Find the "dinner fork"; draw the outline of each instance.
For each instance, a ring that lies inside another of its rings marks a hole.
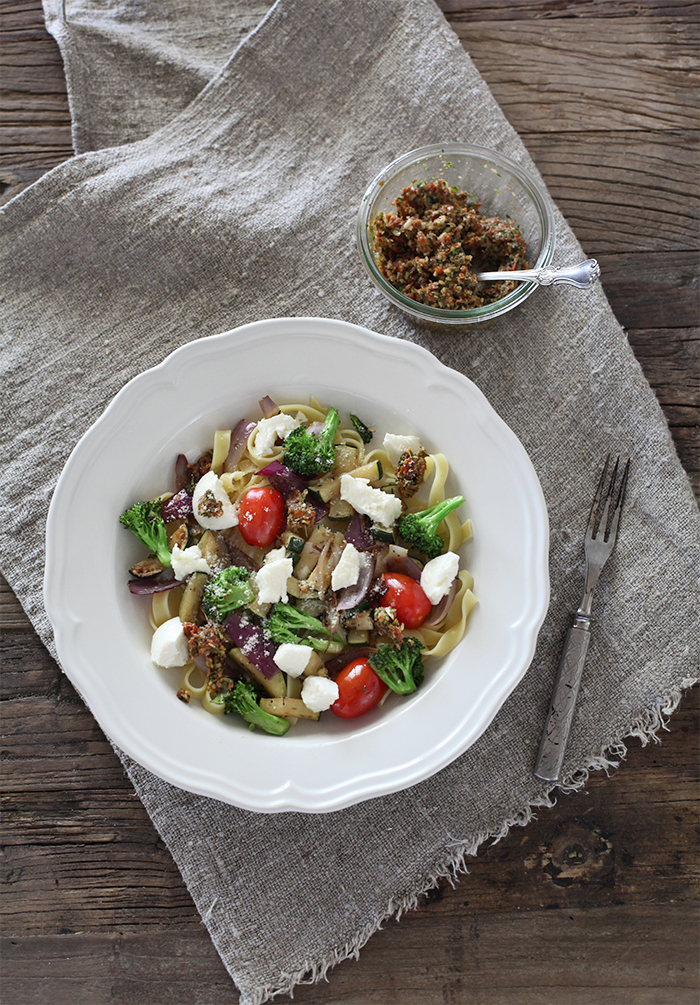
[[[582,600],[566,637],[546,723],[535,767],[535,775],[544,780],[555,782],[559,779],[585,661],[590,641],[592,600],[594,590],[601,572],[616,544],[621,509],[623,504],[630,464],[628,459],[623,471],[612,513],[610,511],[620,460],[618,456],[607,489],[604,493],[610,460],[609,454],[605,462],[591,510],[584,541],[586,564],[585,586]]]

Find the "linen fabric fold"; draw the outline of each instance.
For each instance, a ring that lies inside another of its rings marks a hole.
[[[7,205],[2,212],[3,432],[5,463],[0,475],[8,526],[1,543],[3,571],[47,647],[56,654],[41,595],[46,513],[53,488],[71,449],[126,381],[185,342],[267,316],[330,316],[420,344],[475,381],[528,450],[546,495],[551,527],[551,603],[531,668],[484,735],[447,769],[407,790],[326,815],[255,814],[176,789],[118,752],[142,800],[173,856],[245,1005],[257,1005],[355,954],[385,919],[409,907],[440,877],[454,873],[487,837],[502,835],[549,801],[551,787],[533,777],[533,766],[562,641],[582,585],[582,537],[593,485],[602,460],[611,449],[633,457],[621,538],[596,594],[596,627],[565,763],[565,784],[573,787],[624,749],[624,738],[652,735],[698,673],[700,518],[664,418],[602,291],[539,290],[518,311],[464,334],[430,332],[398,313],[368,284],[354,246],[354,224],[361,197],[371,177],[396,156],[427,143],[458,140],[495,148],[538,174],[523,145],[432,0],[358,0],[350,5],[280,0],[245,40],[210,28],[230,5],[144,4],[139,17],[116,5],[46,1],[48,25],[59,38],[66,63],[78,151],[120,139],[135,141],[83,154],[55,169]],[[556,207],[558,262],[575,261],[582,250]],[[131,97],[123,95],[129,59],[140,68]],[[254,21],[255,3],[236,10]],[[157,102],[147,98],[155,80],[161,88]],[[129,40],[110,47],[116,31]]]

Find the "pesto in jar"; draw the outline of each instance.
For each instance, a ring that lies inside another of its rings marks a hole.
[[[396,210],[379,214],[372,222],[375,256],[381,274],[403,294],[428,306],[450,310],[470,309],[495,302],[516,288],[517,283],[506,280],[479,285],[476,272],[527,268],[525,243],[518,225],[509,219],[485,218],[479,213],[480,205],[472,196],[449,186],[443,179],[429,182],[417,182],[403,189],[393,203]]]

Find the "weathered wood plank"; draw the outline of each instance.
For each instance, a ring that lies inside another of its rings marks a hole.
[[[631,329],[627,332],[630,343],[664,410],[673,410],[688,421],[692,418],[700,425],[700,329],[695,328],[659,329]]]
[[[18,600],[4,578],[0,574],[0,629],[7,629],[11,628],[26,629],[29,623],[27,618]],[[0,682],[2,679],[2,675],[0,675]]]
[[[526,132],[522,137],[552,196],[584,247],[592,254],[681,251],[697,249],[700,202],[699,148],[697,134],[683,133],[613,131],[599,132],[590,130],[582,133],[542,134]]]
[[[660,905],[633,912],[616,906],[588,911],[516,912],[492,917],[468,911],[454,917],[449,926],[436,927],[432,918],[418,911],[376,933],[356,961],[342,963],[332,972],[330,983],[296,989],[295,1000],[305,1005],[430,1005],[441,1003],[492,1005],[516,1001],[523,1005],[540,1005],[544,1000],[561,1005],[695,1005],[697,972],[694,952],[688,953],[687,931],[694,921],[693,907]],[[165,934],[76,935],[3,940],[5,1005],[99,1005],[118,1002],[134,1005],[235,1004],[235,989],[204,933],[176,928]]]
[[[625,328],[694,328],[698,322],[698,292],[700,285],[697,252],[669,252],[663,255],[625,253],[610,255],[603,253],[597,255],[601,268],[602,283],[617,318]]]
[[[438,5],[451,23],[476,21],[525,19],[529,20],[573,18],[579,19],[602,18],[660,18],[669,19],[698,17],[700,6],[696,0],[646,0],[642,3],[637,0],[541,0],[482,0],[478,4],[472,0],[437,0]]]
[[[513,126],[520,132],[564,133],[604,129],[619,130],[680,130],[697,128],[697,27],[691,23],[669,23],[648,19],[590,19],[573,21],[454,23],[454,28]]]
[[[63,153],[71,148],[71,135],[70,126],[60,125],[34,125],[25,127],[17,126],[7,126],[0,129],[0,144],[7,149],[11,148],[15,160],[20,159],[23,154],[35,152],[38,148],[50,154]]]

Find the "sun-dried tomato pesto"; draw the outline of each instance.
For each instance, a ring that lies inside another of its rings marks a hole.
[[[479,213],[480,205],[473,197],[448,185],[443,179],[429,182],[418,182],[406,187],[394,201],[395,211],[379,214],[373,222],[375,257],[381,272],[390,283],[411,299],[433,307],[455,310],[479,307],[499,300],[516,287],[516,283],[507,281],[478,284],[475,272],[519,269],[526,267],[526,248],[519,226],[509,219],[485,218]]]

